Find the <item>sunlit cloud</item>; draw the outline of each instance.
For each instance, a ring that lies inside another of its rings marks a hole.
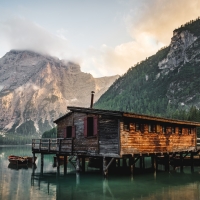
[[[61,37],[52,34],[43,28],[39,25],[31,21],[21,18],[17,18],[17,17],[2,22],[1,20],[0,25],[0,41],[4,41],[3,47],[8,50],[8,51],[12,49],[25,50],[30,50],[38,52],[43,54],[47,54],[61,58],[68,57],[69,59],[69,53],[70,51],[69,46],[67,40]]]
[[[200,0],[190,0],[192,1],[184,0],[153,0],[149,1],[145,0],[141,0],[140,2],[134,0],[130,2],[132,3],[132,8],[128,14],[124,16],[124,20],[126,24],[128,33],[130,34],[133,40],[127,43],[120,44],[114,48],[109,47],[104,45],[98,50],[90,49],[88,54],[93,53],[92,59],[86,59],[83,64],[83,68],[94,73],[91,66],[98,66],[100,69],[96,75],[100,74],[105,75],[123,74],[132,66],[137,63],[154,54],[160,49],[164,46],[168,46],[172,37],[174,29],[179,27],[189,21],[197,18],[200,14]],[[137,2],[137,6],[133,6],[136,4]]]

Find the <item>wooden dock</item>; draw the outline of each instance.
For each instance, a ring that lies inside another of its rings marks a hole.
[[[194,166],[200,166],[200,143],[197,143],[197,147],[195,151],[188,151],[166,152],[143,153],[131,155],[124,155],[121,157],[114,157],[88,156],[83,153],[77,153],[73,151],[73,138],[68,139],[59,138],[53,139],[32,139],[32,148],[33,158],[37,153],[41,154],[41,171],[43,174],[44,156],[46,154],[51,154],[55,155],[54,159],[54,163],[57,168],[58,172],[60,171],[59,166],[60,168],[61,162],[64,166],[64,174],[68,173],[67,172],[67,161],[69,161],[73,158],[75,158],[75,170],[79,172],[84,172],[86,164],[85,165],[86,159],[88,163],[88,167],[98,168],[99,170],[103,172],[105,176],[108,174],[108,168],[111,171],[116,173],[125,171],[128,173],[140,172],[157,171],[158,169],[158,165],[163,165],[165,171],[170,171],[170,165],[174,169],[178,167],[180,168],[180,171],[183,171],[184,166],[190,166],[192,171],[194,170]],[[149,167],[145,166],[145,159],[151,159],[151,166]],[[200,138],[197,138],[197,142],[199,142]]]

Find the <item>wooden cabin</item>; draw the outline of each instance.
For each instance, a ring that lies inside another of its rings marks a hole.
[[[111,166],[115,169],[122,167],[123,171],[127,165],[133,171],[136,162],[140,159],[140,169],[145,169],[145,157],[151,157],[151,169],[157,170],[158,164],[165,165],[165,170],[168,171],[170,167],[170,160],[178,156],[181,169],[183,171],[184,158],[190,154],[190,158],[191,170],[193,170],[194,162],[194,155],[199,154],[199,148],[197,148],[197,128],[200,124],[197,122],[184,121],[150,116],[127,112],[113,111],[98,109],[78,107],[68,107],[69,112],[65,115],[54,121],[57,125],[57,138],[32,139],[32,147],[33,159],[36,153],[41,153],[41,172],[43,172],[43,158],[44,154],[56,154],[58,171],[60,155],[64,157],[64,173],[66,173],[66,166],[67,156],[76,156],[76,170],[79,171],[85,171],[85,158],[89,158],[89,162],[93,160],[95,165],[102,170],[106,176],[109,166]],[[172,166],[176,167],[176,163]],[[80,166],[80,160],[82,163]]]
[[[196,127],[200,125],[200,123],[163,118],[126,112],[103,110],[99,109],[76,107],[68,107],[69,113],[54,121],[57,125],[57,138],[63,138],[61,147],[63,152],[67,152],[70,155],[100,156],[105,157],[120,158],[126,155],[155,154],[195,151],[197,147],[197,131]]]

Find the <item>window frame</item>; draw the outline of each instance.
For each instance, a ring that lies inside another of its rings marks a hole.
[[[181,135],[183,134],[183,127],[179,127],[178,130],[178,134]]]
[[[84,119],[84,132],[83,134],[85,138],[92,137],[96,137],[98,134],[98,116],[86,116]],[[91,122],[88,121],[88,119],[90,119],[93,118],[92,122],[92,124],[90,124]],[[93,126],[92,127],[92,128],[90,127],[90,129],[88,129],[89,126]],[[91,131],[92,130],[92,133]]]
[[[63,130],[63,135],[65,139],[70,138],[75,138],[76,134],[75,131],[76,133],[75,129],[75,126],[66,126]],[[70,137],[68,136],[69,134],[70,132]],[[71,129],[70,131],[69,133],[69,129]]]

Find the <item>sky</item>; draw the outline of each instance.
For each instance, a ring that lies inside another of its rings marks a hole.
[[[32,1],[22,0],[0,0],[0,58],[12,49],[37,51],[39,53],[46,54],[70,61],[74,62],[80,65],[83,72],[90,73],[95,77],[109,76],[118,74],[123,75],[131,67],[137,63],[156,53],[161,48],[169,45],[174,29],[179,27],[187,22],[200,16],[200,0],[36,0]]]

